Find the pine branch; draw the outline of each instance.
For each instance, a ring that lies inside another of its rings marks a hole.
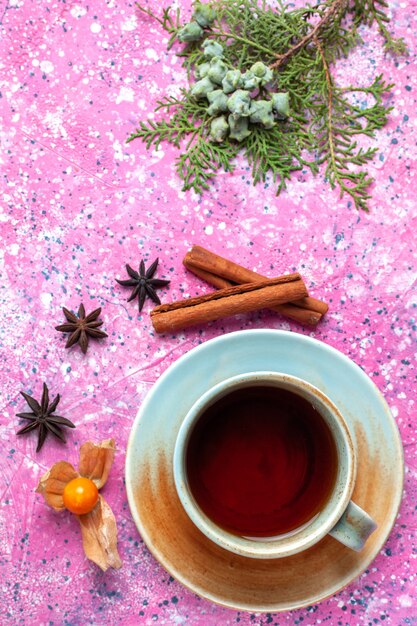
[[[233,171],[232,161],[235,157],[238,151],[238,147],[226,144],[218,145],[207,141],[203,132],[196,132],[187,146],[185,150],[178,158],[176,162],[176,171],[184,182],[183,189],[186,190],[193,189],[196,193],[201,194],[205,189],[209,189],[209,183],[216,175],[219,169],[222,168],[226,171]]]
[[[316,162],[303,159],[301,152],[300,136],[296,134],[293,126],[285,128],[277,126],[270,130],[261,128],[254,132],[245,140],[243,148],[244,155],[252,167],[252,176],[254,185],[260,182],[265,182],[269,173],[274,182],[278,182],[277,195],[286,187],[286,181],[291,178],[292,172],[301,170],[305,166],[316,171]]]
[[[166,141],[178,148],[183,140],[195,132],[196,124],[204,123],[207,116],[204,107],[197,102],[189,99],[187,92],[183,89],[183,99],[180,100],[174,97],[166,97],[162,100],[157,102],[156,112],[164,109],[169,112],[170,117],[169,121],[163,120],[156,122],[150,120],[146,122],[141,121],[138,128],[127,139],[128,143],[135,139],[140,137],[145,143],[148,150],[152,145],[157,149],[162,141]]]
[[[319,162],[326,162],[325,175],[332,187],[339,186],[341,198],[346,193],[351,196],[357,209],[367,210],[367,201],[371,196],[367,191],[373,180],[366,172],[353,170],[351,166],[359,166],[364,165],[373,158],[377,148],[369,148],[365,150],[357,147],[357,142],[352,138],[358,134],[373,135],[375,129],[380,127],[386,120],[385,116],[381,116],[381,106],[377,103],[370,109],[362,110],[349,104],[341,95],[342,91],[335,88],[321,43],[316,38],[315,43],[326,77],[327,101],[322,108],[323,119],[321,124],[316,126],[316,131],[319,138]],[[376,95],[380,98],[382,93],[389,87],[377,82],[374,89],[369,88],[365,91]],[[352,112],[349,118],[345,113],[347,108]],[[365,120],[365,127],[360,123],[359,119]]]
[[[407,47],[403,38],[394,38],[389,31],[386,25],[390,20],[385,11],[389,8],[389,4],[384,0],[354,0],[352,10],[354,17],[354,22],[357,27],[361,23],[371,26],[375,21],[384,40],[384,46],[385,50],[395,55],[408,55]]]
[[[176,21],[175,23],[171,15],[171,7],[167,7],[166,9],[163,9],[162,18],[160,18],[151,10],[146,7],[144,7],[138,3],[136,3],[136,8],[140,11],[147,15],[158,22],[162,27],[165,30],[171,35],[167,47],[168,51],[171,48],[176,38],[178,31],[180,28],[180,11],[181,10],[177,9],[176,14]]]
[[[341,196],[348,193],[357,208],[366,210],[372,180],[365,168],[375,155],[376,148],[361,146],[361,136],[370,138],[387,123],[390,110],[386,98],[393,86],[379,74],[369,86],[335,86],[332,76],[333,65],[360,43],[358,27],[376,24],[385,41],[386,50],[401,51],[403,42],[392,38],[387,27],[388,21],[386,0],[326,0],[321,4],[295,9],[278,1],[275,10],[264,0],[209,0],[204,6],[197,1],[194,7],[204,7],[214,10],[214,17],[197,38],[182,46],[179,53],[191,84],[195,83],[195,68],[207,62],[202,44],[206,39],[223,45],[222,61],[228,69],[238,69],[243,73],[259,62],[273,68],[273,79],[250,98],[269,99],[271,91],[289,93],[291,115],[284,122],[281,117],[265,126],[255,121],[246,121],[246,134],[237,141],[227,134],[219,140],[211,138],[211,125],[218,118],[209,115],[207,97],[193,97],[192,90],[182,90],[180,98],[166,97],[158,101],[155,111],[167,117],[158,121],[141,122],[127,142],[139,137],[149,149],[166,140],[180,150],[175,169],[183,182],[183,187],[200,193],[209,188],[219,169],[232,171],[236,154],[242,153],[251,165],[253,184],[265,182],[269,174],[277,186],[277,193],[281,192],[294,171],[308,168],[314,175],[323,165],[326,178],[332,187],[339,187]],[[178,10],[174,19],[168,6],[159,18],[148,9],[137,4],[139,10],[155,19],[170,35],[168,48],[176,42],[183,29]],[[222,109],[224,124],[231,124],[228,110]],[[358,96],[366,100],[367,107],[357,103]]]
[[[320,31],[331,22],[339,22],[342,16],[345,14],[348,0],[333,0],[325,9],[321,18],[311,30],[301,39],[297,43],[291,47],[283,54],[277,55],[277,59],[270,67],[277,70],[288,61],[290,57],[298,52],[311,42],[319,41]]]

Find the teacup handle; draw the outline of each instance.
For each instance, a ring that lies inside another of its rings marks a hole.
[[[377,527],[377,525],[371,517],[357,505],[354,502],[350,501],[344,513],[335,526],[330,530],[329,534],[343,544],[348,547],[356,551],[360,551],[364,546],[368,538]]]

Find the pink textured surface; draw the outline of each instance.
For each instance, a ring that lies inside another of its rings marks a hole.
[[[415,116],[417,82],[414,68],[417,15],[415,3],[391,3],[394,33],[405,37],[411,55],[397,61],[382,55],[381,42],[375,31],[364,30],[364,44],[342,68],[368,79],[383,70],[395,83],[390,124],[378,134],[379,153],[369,169],[375,180],[369,214],[359,213],[319,176],[294,178],[283,195],[276,199],[272,184],[253,188],[244,162],[233,174],[220,173],[213,190],[202,197],[183,192],[173,167],[176,151],[164,144],[159,151],[148,152],[140,142],[124,143],[140,118],[149,118],[159,97],[187,83],[180,59],[166,51],[166,38],[156,23],[135,13],[134,2],[115,0],[99,3],[22,0],[0,2],[1,155],[0,248],[1,443],[0,502],[0,612],[2,624],[249,624],[417,624],[416,573],[416,428],[415,423],[417,267],[415,236],[417,215],[415,198],[416,132]],[[234,329],[263,327],[288,329],[309,334],[341,350],[363,368],[386,397],[403,437],[407,467],[405,493],[399,517],[388,541],[367,571],[346,589],[319,605],[281,615],[253,615],[222,608],[193,595],[172,579],[152,557],[140,537],[130,515],[123,480],[126,443],[135,414],[151,386],[173,361],[202,341]],[[299,269],[313,295],[331,302],[327,319],[314,332],[266,312],[254,313],[171,336],[155,336],[149,318],[150,302],[139,316],[136,302],[127,303],[128,290],[118,286],[114,277],[125,278],[124,265],[161,258],[157,276],[171,279],[170,288],[159,293],[164,301],[210,290],[184,269],[180,261],[192,243],[200,243],[266,275]],[[40,476],[57,460],[65,459],[77,465],[80,443],[114,436],[119,450],[104,495],[116,514],[123,569],[103,573],[83,556],[78,524],[70,514],[55,514],[34,491]],[[40,453],[35,454],[36,436],[15,437],[21,422],[14,413],[26,410],[20,390],[40,397],[43,380],[52,394],[61,393],[60,413],[77,423],[65,446],[49,439]],[[88,312],[100,305],[108,339],[91,344],[85,357],[77,347],[65,351],[65,338],[53,329],[63,321],[62,305],[75,311],[82,300]],[[148,3],[158,11],[157,1]]]

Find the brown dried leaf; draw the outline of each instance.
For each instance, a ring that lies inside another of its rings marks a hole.
[[[77,478],[79,475],[71,464],[65,461],[61,461],[54,464],[49,471],[44,474],[41,478],[36,489],[36,493],[41,493],[49,506],[58,511],[64,509],[63,494],[66,484],[75,478]]]
[[[79,470],[81,475],[91,479],[99,490],[106,482],[114,459],[115,447],[115,443],[113,439],[108,439],[97,445],[89,441],[83,444],[80,449],[80,455]]]
[[[117,528],[115,518],[110,507],[100,495],[99,500],[97,504],[91,512],[84,515],[78,516],[80,521],[84,551],[87,557],[105,571],[110,567],[118,569],[123,565],[117,550]]]

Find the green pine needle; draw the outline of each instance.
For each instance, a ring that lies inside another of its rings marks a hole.
[[[277,122],[273,128],[267,129],[258,124],[250,124],[251,134],[239,143],[227,137],[221,144],[210,140],[210,126],[213,119],[207,112],[208,100],[196,100],[188,90],[182,90],[180,98],[166,97],[157,103],[156,110],[164,117],[158,121],[142,121],[127,141],[140,138],[148,149],[167,141],[180,150],[175,169],[183,182],[183,190],[191,189],[200,194],[209,188],[219,169],[232,172],[237,153],[242,153],[251,167],[253,184],[264,183],[271,177],[280,193],[294,171],[308,169],[315,175],[321,166],[330,185],[351,198],[358,209],[368,210],[369,190],[372,180],[367,171],[367,165],[374,157],[377,148],[360,146],[360,136],[372,138],[387,122],[390,109],[386,99],[394,85],[387,83],[382,75],[377,76],[368,87],[335,84],[332,73],[338,58],[347,56],[360,42],[357,30],[361,24],[371,28],[375,24],[384,39],[385,50],[396,53],[406,53],[404,41],[393,38],[387,30],[386,0],[328,0],[322,4],[295,9],[278,1],[273,9],[263,0],[216,0],[208,3],[215,9],[216,19],[204,32],[204,37],[222,43],[226,65],[244,71],[259,60],[274,69],[274,80],[271,90],[289,92],[292,115],[286,120]],[[191,84],[195,82],[194,73],[195,66],[205,61],[200,41],[180,45],[175,37],[182,25],[178,9],[173,19],[169,8],[163,10],[161,19],[145,7],[137,5],[139,10],[155,18],[170,35],[169,46],[177,45]],[[260,96],[268,99],[268,90],[264,87]]]

